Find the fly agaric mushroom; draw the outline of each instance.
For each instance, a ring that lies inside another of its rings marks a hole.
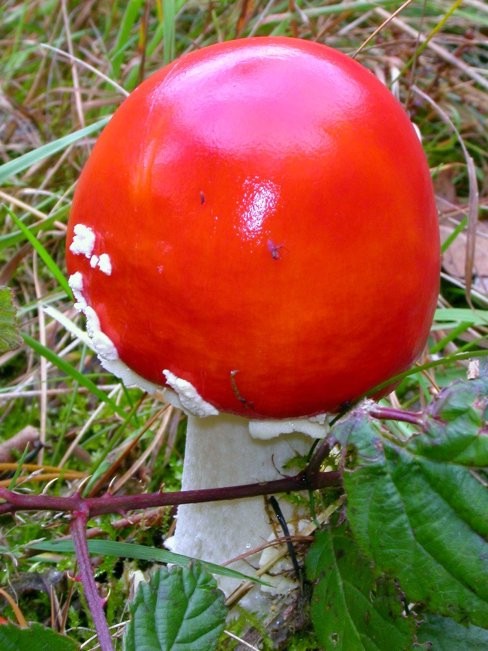
[[[255,38],[217,44],[183,56],[142,83],[120,107],[100,137],[79,179],[68,228],[67,263],[78,307],[87,316],[87,330],[103,365],[128,383],[147,389],[170,387],[189,416],[182,488],[213,487],[275,479],[290,456],[306,451],[324,426],[307,418],[334,411],[402,371],[416,359],[426,343],[438,293],[439,263],[438,223],[429,170],[418,137],[402,106],[370,72],[343,54],[320,44],[289,38]],[[173,549],[179,552],[219,563],[264,543],[272,532],[262,497],[240,501],[180,507]]]

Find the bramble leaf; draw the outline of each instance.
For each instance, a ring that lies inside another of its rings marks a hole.
[[[374,563],[377,570],[397,578],[408,601],[423,602],[429,611],[462,622],[488,627],[488,490],[482,476],[488,464],[488,432],[486,428],[486,415],[488,400],[488,378],[482,377],[476,380],[457,383],[444,392],[428,411],[423,425],[406,441],[395,440],[390,430],[369,418],[366,410],[358,409],[334,430],[335,437],[350,451],[349,459],[353,459],[343,477],[348,500],[347,513],[350,526],[360,548]]]
[[[418,628],[417,641],[419,644],[419,649],[434,649],[438,651],[484,651],[488,648],[488,630],[474,626],[464,626],[448,618],[428,614]]]
[[[7,287],[0,287],[0,354],[17,348],[22,344],[22,340],[19,334],[15,308],[13,304],[11,290]]]
[[[426,422],[426,426],[422,436],[413,437],[409,446],[413,453],[423,456],[434,461],[445,461],[446,463],[480,468],[488,466],[488,379],[486,375],[474,380],[453,383],[449,388],[445,389],[431,407]]]
[[[338,651],[364,650],[371,651],[410,651],[413,643],[413,623],[402,616],[402,606],[393,582],[376,577],[371,564],[361,553],[345,526],[330,527],[318,532],[306,558],[307,579],[315,582],[311,604],[311,617],[317,637],[324,649],[332,648]]]
[[[39,624],[35,623],[26,628],[20,628],[12,624],[0,625],[0,648],[4,651],[76,651],[80,647],[74,641],[63,635],[59,634],[52,630],[44,627]]]
[[[224,627],[226,612],[223,593],[219,590],[213,577],[197,562],[188,567],[173,566],[169,569],[163,566],[152,576],[150,582],[141,584],[130,607],[132,617],[125,633],[123,647],[124,651],[139,651],[146,649],[153,651],[212,651],[216,646]]]

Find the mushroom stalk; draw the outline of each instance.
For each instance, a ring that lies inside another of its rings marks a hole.
[[[265,439],[255,438],[249,433],[249,421],[241,417],[225,414],[201,418],[189,414],[187,428],[185,458],[182,482],[182,490],[227,486],[278,479],[289,473],[283,466],[294,456],[307,454],[314,440],[310,436],[295,432]],[[172,551],[222,565],[237,557],[246,556],[230,564],[231,568],[253,576],[258,567],[262,546],[272,539],[282,537],[283,533],[267,507],[265,495],[226,502],[181,505],[178,510],[175,535],[169,544]],[[280,506],[292,532],[298,530],[299,521],[304,513],[285,498],[280,500]],[[228,595],[238,584],[238,580],[222,577],[218,584]]]

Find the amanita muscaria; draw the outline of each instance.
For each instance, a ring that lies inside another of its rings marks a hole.
[[[438,223],[429,169],[417,135],[403,107],[369,71],[343,54],[321,44],[288,38],[254,38],[217,44],[186,55],[152,75],[125,100],[99,138],[78,182],[67,233],[67,264],[77,304],[87,317],[87,330],[103,365],[127,382],[149,390],[169,385],[189,415],[183,488],[215,487],[279,478],[284,461],[310,448],[311,439],[299,432],[322,429],[306,418],[336,410],[410,366],[425,346],[436,302],[439,273]],[[180,507],[174,545],[177,551],[219,563],[262,544],[272,532],[262,497],[242,501]],[[293,432],[271,440],[272,431]]]

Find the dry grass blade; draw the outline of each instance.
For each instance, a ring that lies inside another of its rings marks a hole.
[[[413,2],[413,0],[406,0],[403,4],[386,18],[365,40],[354,52],[352,55],[353,58],[356,58],[358,54],[368,46],[387,25],[397,16]]]
[[[47,360],[43,356],[40,361],[40,384],[41,388],[40,399],[40,434],[39,439],[42,447],[39,453],[39,463],[42,464],[44,457],[44,449],[47,437],[47,418],[48,400],[46,391],[47,387]],[[33,273],[35,294],[38,302],[44,294],[38,272],[38,256],[34,253],[33,260]],[[44,312],[39,304],[38,310],[39,338],[41,345],[46,346],[47,342],[46,329],[46,322]]]
[[[158,432],[146,449],[130,467],[116,482],[111,485],[111,492],[118,493],[129,479],[133,477],[155,450],[160,447],[168,425],[175,409],[168,405],[155,415],[141,433],[145,433],[153,423],[160,419],[161,421]]]
[[[488,91],[488,80],[467,64],[461,59],[455,56],[434,41],[430,40],[417,30],[400,19],[395,17],[391,21],[391,23],[420,43],[427,43],[427,47],[432,50],[435,54],[481,86],[484,90]],[[375,12],[386,20],[390,17],[389,13],[383,9],[379,8]]]
[[[96,75],[102,80],[111,86],[124,96],[128,96],[130,94],[125,89],[108,76],[84,60],[49,44],[45,43],[32,43],[32,44],[66,58]]]
[[[71,65],[71,71],[73,82],[73,87],[76,110],[80,127],[82,128],[86,125],[81,96],[80,85],[77,68],[73,60],[74,58],[74,54],[72,38],[66,2],[66,0],[61,0],[61,10],[68,50],[72,64]]]
[[[472,306],[471,296],[473,273],[473,267],[475,255],[477,228],[479,209],[479,195],[475,164],[473,159],[470,155],[459,131],[445,111],[431,98],[418,87],[413,86],[412,90],[434,108],[442,120],[455,133],[461,147],[466,163],[468,173],[469,189],[469,198],[467,214],[468,227],[467,232],[467,249],[465,267],[466,301]]]
[[[21,610],[18,605],[9,593],[4,590],[5,589],[0,588],[0,595],[8,602],[14,613],[16,617],[18,623],[20,627],[27,628],[28,626],[27,622]]]

